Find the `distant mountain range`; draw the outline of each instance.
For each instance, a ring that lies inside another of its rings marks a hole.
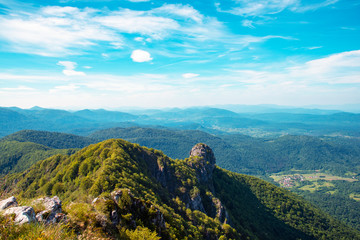
[[[14,108],[0,108],[0,136],[8,135],[17,131],[26,129],[63,132],[76,134],[85,136],[97,130],[115,127],[125,127],[136,126],[158,128],[167,128],[185,130],[201,130],[213,134],[228,134],[239,133],[254,136],[278,136],[286,134],[296,134],[320,136],[322,135],[345,136],[360,136],[360,114],[324,110],[286,109],[279,109],[278,112],[272,111],[240,113],[224,109],[205,107],[181,109],[157,110],[144,110],[130,113],[104,110],[83,110],[74,112],[62,110],[46,109],[41,108],[23,109],[12,107]]]

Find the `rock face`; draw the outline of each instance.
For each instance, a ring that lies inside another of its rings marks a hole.
[[[198,143],[192,148],[190,152],[190,161],[187,163],[196,170],[197,178],[200,183],[208,187],[211,193],[207,196],[202,196],[205,197],[211,202],[210,206],[208,203],[206,211],[204,207],[204,202],[202,198],[199,194],[192,198],[190,202],[189,207],[195,210],[198,210],[203,212],[209,216],[214,218],[218,218],[222,222],[229,222],[229,217],[227,212],[224,206],[219,199],[214,196],[216,196],[213,184],[213,173],[216,163],[216,159],[212,150],[208,145],[202,143]]]
[[[216,160],[214,154],[212,150],[208,145],[202,143],[198,143],[200,144],[197,144],[191,149],[190,154],[190,158],[194,160],[189,162],[189,165],[195,168],[197,172],[197,176],[200,183],[211,183],[211,185],[213,171],[215,167]]]
[[[3,213],[4,215],[8,215],[15,214],[15,218],[14,221],[19,224],[37,222],[36,215],[35,217],[35,212],[33,208],[28,206],[23,206],[19,207],[13,207],[6,209]]]
[[[48,197],[40,198],[34,201],[34,204],[38,204],[42,205],[45,209],[37,214],[36,218],[39,222],[50,223],[55,223],[59,221],[64,217],[62,213],[62,207],[60,199],[56,196],[52,198]]]
[[[4,200],[0,201],[0,210],[2,210],[6,209],[10,207],[17,207],[18,205],[18,204],[15,197],[13,196],[9,198]]]

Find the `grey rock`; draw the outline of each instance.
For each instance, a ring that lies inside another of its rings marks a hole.
[[[42,204],[45,209],[37,214],[36,217],[39,222],[50,223],[54,223],[58,222],[56,216],[57,214],[62,212],[62,207],[60,199],[56,196],[52,197],[54,198],[47,197],[41,198],[34,201],[34,204]]]
[[[203,205],[201,196],[199,195],[201,194],[197,194],[195,197],[191,198],[190,203],[190,208],[193,210],[197,210],[202,212],[206,214],[206,212]]]
[[[18,204],[15,197],[13,196],[9,198],[4,200],[0,201],[0,210],[2,210],[6,209],[10,207],[17,207],[18,205]]]
[[[216,159],[212,150],[208,145],[202,143],[198,143],[191,149],[190,154],[190,158],[188,162],[188,164],[196,170],[197,177],[200,183],[207,184],[210,188],[210,189],[213,193],[213,187],[212,178],[213,172],[215,167]]]
[[[19,224],[37,222],[36,215],[35,217],[35,212],[33,208],[28,206],[23,206],[19,207],[12,207],[7,209],[2,213],[5,215],[10,215],[15,214],[15,218],[14,221]]]

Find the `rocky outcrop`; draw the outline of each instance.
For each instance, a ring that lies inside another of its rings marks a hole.
[[[216,163],[216,159],[212,150],[208,145],[202,143],[198,143],[192,148],[190,152],[190,158],[187,164],[195,169],[197,177],[199,183],[204,185],[211,191],[206,195],[202,196],[206,198],[212,203],[208,204],[205,210],[203,200],[200,195],[200,193],[195,194],[188,205],[192,210],[198,210],[203,212],[209,216],[214,218],[218,218],[222,222],[229,222],[229,217],[224,205],[221,203],[220,199],[216,198],[216,195],[213,184],[213,173]]]
[[[36,218],[39,222],[48,223],[55,223],[60,221],[64,221],[66,217],[62,213],[62,207],[60,199],[56,196],[52,197],[54,198],[46,197],[40,198],[34,201],[33,204],[40,205],[40,206],[45,209],[37,214],[36,213]]]
[[[216,159],[212,150],[208,145],[202,143],[198,143],[200,144],[197,144],[191,149],[190,154],[190,161],[187,163],[192,167],[194,167],[197,173],[197,177],[200,183],[208,184],[209,182],[212,186],[212,179],[213,171],[215,167]]]
[[[36,215],[35,217],[35,212],[33,208],[28,206],[23,206],[19,207],[12,207],[7,209],[2,213],[5,215],[10,215],[14,214],[15,216],[14,221],[19,224],[37,222]]]
[[[165,224],[165,220],[163,215],[159,209],[153,205],[138,198],[134,197],[134,196],[129,189],[119,189],[112,192],[111,196],[117,205],[119,210],[116,214],[114,211],[111,212],[112,220],[115,220],[121,213],[123,216],[124,212],[132,214],[131,218],[127,220],[136,228],[136,223],[135,218],[138,216],[148,216],[148,221],[158,228],[156,229],[160,232],[166,228]]]
[[[36,222],[51,223],[55,223],[64,222],[68,221],[66,215],[62,213],[61,202],[59,198],[56,196],[52,198],[46,197],[37,199],[33,201],[32,205],[43,210],[36,214],[33,207],[29,206],[20,206],[19,208],[16,200],[14,196],[7,199],[0,201],[0,209],[5,209],[5,211],[2,211],[2,214],[7,215],[15,215],[14,220],[16,223],[20,224]]]
[[[18,204],[15,197],[13,196],[9,198],[4,200],[0,201],[0,210],[2,210],[6,209],[10,207],[17,207],[18,205]]]
[[[109,231],[109,229],[116,227],[119,224],[127,226],[130,228],[135,229],[139,220],[146,226],[152,228],[156,228],[157,232],[161,233],[165,231],[166,228],[164,216],[158,208],[149,202],[141,199],[134,196],[128,188],[124,188],[122,189],[118,189],[112,192],[109,197],[100,197],[93,199],[92,204],[95,209],[99,209],[101,213],[96,216],[96,220],[99,222],[103,229]]]
[[[193,210],[197,210],[202,212],[205,213],[206,213],[205,209],[202,202],[202,197],[201,199],[200,193],[197,193],[195,196],[191,197],[189,203],[187,207],[188,207]]]

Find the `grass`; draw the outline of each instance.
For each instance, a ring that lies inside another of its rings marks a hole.
[[[320,190],[320,188],[326,188],[335,187],[332,183],[328,182],[312,182],[312,184],[310,185],[306,185],[298,189],[301,189],[299,190],[314,192]],[[334,190],[333,192],[335,192]]]
[[[60,239],[69,240],[74,240],[78,238],[73,231],[69,230],[68,226],[63,224],[52,224],[48,225],[37,223],[18,225],[12,221],[10,217],[0,215],[0,240],[56,240]]]
[[[360,201],[360,195],[359,194],[355,194],[353,193],[349,195],[349,197],[357,201]]]

